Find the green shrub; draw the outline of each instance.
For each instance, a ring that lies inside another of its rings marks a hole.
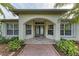
[[[7,41],[12,41],[17,39],[18,40],[20,39],[17,37],[13,37],[11,38]]]
[[[14,40],[16,39],[19,40],[19,38],[17,37],[12,37],[10,40],[9,38],[7,39],[4,37],[0,35],[0,44],[4,44]]]
[[[10,51],[14,51],[19,49],[20,47],[21,49],[21,41],[17,39],[14,40],[9,42],[8,41],[8,46]]]
[[[0,44],[3,44],[8,42],[8,40],[4,37],[0,35]]]
[[[19,40],[21,42],[20,43],[22,46],[24,43],[24,41],[22,40],[20,40],[19,39],[19,37],[12,37],[12,38],[8,40],[10,41]]]
[[[67,40],[64,39],[60,40],[57,44],[58,49],[61,51],[65,54],[69,56],[79,55],[78,54],[78,47],[76,46],[74,41],[72,40]]]
[[[11,39],[7,39],[4,37],[0,35],[0,44],[8,43],[9,50],[14,51],[19,49],[20,48],[21,48],[22,44],[23,46],[24,41],[18,39],[20,38],[16,37],[12,37]]]

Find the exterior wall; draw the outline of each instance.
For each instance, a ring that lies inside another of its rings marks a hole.
[[[54,23],[57,23],[58,18],[59,20],[60,15],[53,15],[47,14],[49,15],[42,14],[44,15],[40,14],[23,14],[19,15],[20,19],[18,20],[22,22],[20,23],[24,23],[29,21],[35,18],[39,18],[46,19]]]
[[[26,35],[26,28],[25,26],[24,33],[25,34],[24,37],[25,35],[24,39],[29,39],[34,37],[34,26],[33,21],[29,21],[31,22],[25,23],[25,25],[28,24],[32,26],[31,31],[32,29],[32,31],[31,35]]]
[[[6,24],[4,23],[3,22],[1,27],[2,35],[3,36],[5,37],[6,35]]]
[[[53,22],[47,21],[46,20],[45,27],[46,30],[44,31],[46,32],[45,35],[47,38],[55,40],[55,31],[54,32],[54,34],[52,35],[48,35],[48,25],[49,25],[53,24],[54,28],[54,30],[55,30],[55,24],[51,23]]]
[[[56,29],[61,28],[58,26],[61,26],[57,23],[59,23],[58,20],[60,16],[61,15],[55,15],[51,14],[45,15],[47,14],[20,14],[22,15],[18,15],[20,16],[19,23],[19,28],[22,28],[20,29],[19,30],[19,35],[20,33],[19,38],[21,39],[25,39],[25,37],[29,37],[29,39],[33,37],[34,33],[33,35],[33,32],[31,36],[25,36],[24,31],[25,33],[25,23],[36,18],[46,19],[52,22],[52,24],[53,22],[55,26],[53,27],[55,27],[54,31],[55,30],[54,32],[54,34],[56,35],[52,36],[47,35],[47,32],[46,35],[47,37],[51,39],[53,39],[51,38],[59,40],[60,38],[60,34],[59,36],[60,32],[61,31],[56,30],[55,29]],[[31,24],[32,24],[32,23],[31,22]],[[47,31],[47,30],[46,29],[46,31]],[[59,33],[59,34],[58,35],[58,33]]]
[[[5,38],[17,37],[19,35],[7,35],[7,29],[6,24],[8,23],[9,24],[13,24],[11,23],[15,24],[13,23],[17,24],[17,22],[2,22],[1,30],[2,32],[2,36],[7,37]]]
[[[79,41],[79,23],[76,24],[76,29],[75,30],[76,32],[75,37],[76,35],[76,40]]]
[[[0,36],[2,32],[1,31],[1,21],[0,24]]]
[[[34,31],[33,32],[31,36],[24,36],[26,35],[22,33],[24,33],[24,23],[25,23],[33,19],[38,18],[46,19],[52,22],[53,24],[54,22],[54,34],[56,34],[52,36],[47,34],[47,27],[48,28],[47,24],[50,24],[50,22],[46,22],[46,31],[45,29],[46,33],[46,34],[45,34],[47,38],[51,39],[55,39],[57,41],[58,39],[59,41],[61,37],[69,40],[79,40],[78,38],[79,36],[78,35],[78,31],[77,33],[78,29],[78,26],[74,25],[71,25],[74,27],[72,27],[74,34],[71,36],[60,36],[60,21],[57,19],[59,19],[61,15],[55,15],[51,14],[50,16],[50,14],[48,15],[42,14],[44,15],[40,14],[41,15],[35,14],[23,14],[19,15],[20,17],[19,24],[20,22],[19,26],[23,27],[21,28],[19,33],[22,34],[18,36],[23,39],[26,37],[31,38],[33,38],[34,34],[33,35]],[[33,25],[32,27],[34,27]],[[31,22],[31,24],[32,24],[32,23]],[[34,29],[33,28],[33,30],[34,30]]]
[[[20,17],[18,25],[19,23],[19,38],[22,39],[22,40],[27,38],[28,39],[33,38],[35,34],[34,29],[34,25],[33,21],[30,20],[37,18],[46,19],[45,24],[46,28],[45,26],[45,32],[46,30],[45,36],[50,39],[59,40],[60,40],[61,37],[69,40],[75,40],[79,41],[79,24],[75,24],[72,26],[73,32],[74,32],[72,36],[60,36],[60,21],[57,20],[60,18],[60,15],[55,15],[51,14],[50,16],[50,14],[48,15],[42,14],[44,15],[40,14],[22,14],[18,16],[20,16]],[[3,22],[1,28],[2,34],[3,36],[8,38],[10,37],[17,36],[15,35],[7,35],[6,32],[7,28],[6,30],[6,23],[18,23],[16,22]],[[25,29],[26,31],[25,25],[28,21],[28,24],[31,24],[32,26],[32,34],[31,35],[27,35],[26,37]],[[48,28],[47,30],[48,26],[46,25],[53,23],[54,25],[54,34],[56,35],[51,36],[53,35],[48,35]],[[32,22],[29,22],[30,21]]]
[[[52,39],[54,40],[55,38],[55,31],[54,31],[54,35],[48,35],[48,25],[52,25],[53,24],[54,26],[55,27],[55,26],[53,23],[47,20],[46,19],[44,23],[46,24],[44,24],[45,30],[44,36],[47,38]],[[27,24],[28,24],[32,26],[32,30],[31,28],[32,32],[32,34],[31,35],[27,35],[25,34],[25,38],[23,39],[29,39],[35,37],[35,27],[34,23],[36,23],[32,20],[26,23]],[[24,33],[25,33],[27,32],[25,31],[26,29],[25,27]],[[54,30],[56,29],[54,27]]]
[[[68,40],[73,40],[77,41],[79,39],[76,39],[77,33],[79,33],[75,30],[77,30],[77,24],[72,24],[71,26],[72,32],[71,33],[72,35],[71,36],[67,35],[69,36],[64,35],[66,36],[62,36],[60,37]]]
[[[59,41],[61,36],[60,35],[60,22],[59,19],[56,23],[55,28],[55,40],[58,41]]]

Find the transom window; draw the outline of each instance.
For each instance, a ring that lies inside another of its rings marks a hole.
[[[32,34],[31,33],[31,25],[26,25],[26,35]]]
[[[48,33],[49,35],[53,35],[53,31],[54,27],[53,25],[48,25]]]
[[[69,24],[65,23],[63,24],[61,24],[60,27],[60,34],[63,35],[71,35],[71,24],[67,23]]]
[[[35,24],[44,24],[44,22],[35,22]]]
[[[18,24],[7,24],[7,35],[18,35],[19,31],[18,28]]]

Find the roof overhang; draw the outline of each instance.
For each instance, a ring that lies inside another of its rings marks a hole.
[[[9,22],[18,21],[18,19],[0,19],[0,22]]]
[[[17,9],[12,11],[17,14],[27,14],[25,13],[29,14],[27,13],[32,14],[30,13],[39,14],[44,14],[42,13],[47,14],[61,14],[66,12],[70,10],[71,9]]]

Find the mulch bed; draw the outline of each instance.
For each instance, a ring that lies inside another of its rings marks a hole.
[[[24,44],[19,50],[15,51],[15,54],[12,56],[17,56],[21,50],[26,46]]]
[[[56,45],[57,44],[53,44],[54,47],[60,55],[61,56],[65,56],[65,54],[59,50],[58,49]]]
[[[15,51],[9,51],[8,48],[7,44],[0,44],[0,56],[10,56],[8,55],[12,56],[10,55],[12,52],[16,52],[12,55],[15,56],[23,49],[25,45],[22,46],[19,50]]]

